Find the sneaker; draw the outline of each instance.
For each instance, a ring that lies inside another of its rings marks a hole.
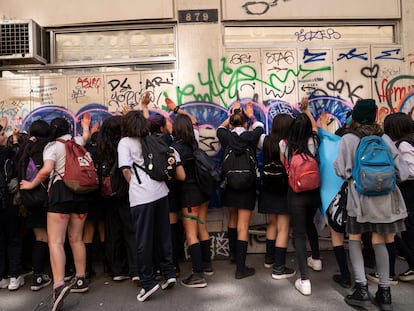
[[[335,274],[337,275],[333,275],[333,280],[337,283],[344,288],[348,288],[347,289],[352,287],[351,279],[350,276],[346,277],[345,277],[340,274]]]
[[[288,278],[294,276],[296,273],[296,271],[283,265],[284,266],[277,267],[273,267],[272,272],[272,278],[278,280]]]
[[[0,280],[0,288],[3,289],[7,288],[9,284],[10,280],[9,278],[4,278]]]
[[[206,275],[210,276],[214,275],[214,271],[212,267],[212,263],[210,262],[204,262],[203,265],[203,273]]]
[[[69,282],[73,280],[75,276],[75,274],[69,274],[64,276],[64,280],[65,282]]]
[[[118,275],[113,277],[113,281],[122,281],[130,279],[130,277],[126,275]]]
[[[87,291],[88,291],[88,283],[85,278],[86,277],[75,277],[73,281],[72,282],[71,292],[76,293],[83,293]]]
[[[409,268],[409,269],[399,275],[399,280],[404,281],[410,281],[414,280],[414,269]]]
[[[9,281],[8,289],[11,291],[17,290],[18,289],[25,284],[25,281],[23,277],[21,276],[16,277],[18,278],[12,277],[10,279],[10,283]]]
[[[151,289],[145,290],[143,287],[137,296],[137,300],[141,302],[143,302],[155,292],[160,288],[159,284],[155,284]]]
[[[255,274],[255,269],[252,267],[245,266],[244,270],[242,271],[237,271],[236,269],[235,278],[238,279],[242,279],[251,276]]]
[[[303,280],[299,278],[295,282],[295,288],[302,294],[306,296],[312,295],[311,294],[311,284],[310,280]]]
[[[265,256],[265,260],[264,265],[265,268],[272,268],[274,263],[274,258],[269,256]]]
[[[366,275],[366,276],[368,280],[378,284],[379,282],[379,274],[375,272],[376,273],[370,273]],[[395,276],[389,278],[390,285],[397,285],[398,283],[398,278]]]
[[[185,279],[181,281],[181,284],[186,287],[193,288],[203,288],[207,286],[208,284],[205,279],[202,273],[194,273]]]
[[[33,278],[31,288],[32,291],[38,291],[43,288],[47,286],[51,283],[51,281],[50,277],[46,274],[36,274],[38,275],[34,275]]]
[[[322,269],[322,261],[319,259],[313,259],[311,256],[307,258],[307,264],[312,270],[317,271],[321,271]]]
[[[176,284],[177,282],[176,278],[169,278],[165,280],[164,280],[162,284],[161,283],[161,288],[164,290],[173,288]]]
[[[54,289],[53,292],[53,304],[52,311],[57,311],[62,309],[63,303],[64,298],[70,293],[70,290],[72,286],[72,283],[68,283],[70,284],[66,284]]]

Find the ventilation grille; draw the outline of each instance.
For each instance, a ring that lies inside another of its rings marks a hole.
[[[45,64],[47,61],[48,47],[45,30],[32,20],[16,20],[12,21],[0,21],[0,60],[2,60],[4,64],[27,64],[40,63]]]

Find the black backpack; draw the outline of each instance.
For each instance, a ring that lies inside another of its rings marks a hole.
[[[287,193],[288,187],[288,176],[284,165],[276,162],[272,162],[264,165],[261,171],[261,186],[265,189],[273,192],[282,194]]]
[[[124,197],[128,195],[129,186],[123,175],[121,170],[118,167],[118,159],[116,155],[116,159],[111,167],[110,165],[106,166],[105,164],[99,166],[99,171],[98,169],[99,176],[101,193],[103,197],[110,198],[117,198]]]
[[[205,151],[194,145],[193,148],[194,149],[193,154],[195,166],[195,173],[196,181],[200,189],[205,195],[210,196],[215,192],[221,179],[221,168],[219,164],[210,157],[208,155]]]
[[[256,172],[257,168],[257,164],[256,159],[252,150],[247,147],[240,151],[236,151],[228,147],[223,160],[222,165],[223,170],[225,177],[226,186],[234,190],[246,190],[251,188],[255,183],[257,175]]]
[[[133,168],[139,183],[142,183],[136,170],[136,167],[144,171],[153,179],[159,181],[166,181],[171,179],[175,175],[176,167],[176,162],[174,149],[169,146],[165,141],[162,136],[150,136],[141,137],[142,152],[144,160],[144,166],[138,165],[137,163],[133,163]]]

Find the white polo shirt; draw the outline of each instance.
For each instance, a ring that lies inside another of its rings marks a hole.
[[[129,197],[130,207],[134,207],[134,206],[153,202],[168,195],[169,189],[164,181],[158,181],[151,179],[149,175],[143,170],[137,167],[135,167],[141,181],[140,185],[133,169],[133,162],[141,166],[144,166],[144,159],[143,159],[141,143],[139,138],[123,137],[118,144],[118,155],[119,167],[129,167],[131,171],[131,180],[129,186]]]

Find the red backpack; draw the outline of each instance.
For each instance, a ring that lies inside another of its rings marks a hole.
[[[306,153],[295,153],[290,160],[290,163],[288,167],[288,182],[293,191],[297,193],[316,189],[320,187],[321,183],[319,169],[317,160],[313,157],[305,154]]]
[[[55,140],[65,144],[66,159],[65,160],[65,172],[63,176],[59,175],[67,187],[75,193],[87,193],[98,189],[99,184],[97,172],[90,153],[82,146],[76,143],[73,138],[69,140],[57,139]]]

